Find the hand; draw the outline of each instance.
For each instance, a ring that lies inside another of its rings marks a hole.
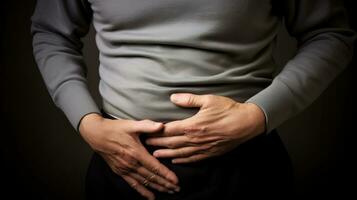
[[[81,121],[79,129],[81,135],[90,146],[103,157],[113,171],[120,176],[132,187],[143,196],[149,199],[154,199],[155,197],[153,193],[144,186],[148,186],[159,191],[164,192],[173,193],[173,191],[179,191],[177,176],[150,154],[147,151],[140,141],[139,135],[143,133],[155,133],[163,128],[164,124],[148,120],[143,120],[139,121],[119,119],[117,120],[107,119],[98,114],[87,114]]]
[[[177,94],[171,95],[171,101],[179,106],[188,107],[200,107],[199,111],[192,117],[185,119],[166,123],[164,129],[159,137],[152,137],[146,140],[147,144],[156,146],[167,147],[162,149],[157,150],[152,154],[156,157],[169,158],[173,158],[172,163],[185,163],[194,162],[211,157],[221,155],[233,149],[242,143],[264,132],[265,130],[265,116],[262,110],[254,104],[250,103],[240,103],[226,97],[214,95],[196,95],[188,93]]]

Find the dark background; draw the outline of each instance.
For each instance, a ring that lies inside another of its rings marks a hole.
[[[35,4],[34,0],[24,1],[6,1],[1,3],[1,15],[0,36],[1,40],[0,63],[1,126],[0,145],[0,180],[1,184],[0,189],[1,195],[11,194],[11,199],[18,197],[25,197],[39,199],[83,199],[84,182],[85,174],[91,152],[89,147],[74,130],[62,113],[52,102],[33,59],[32,52],[30,29],[30,20]],[[295,169],[297,194],[301,197],[343,195],[351,194],[356,187],[353,162],[356,157],[354,153],[355,148],[352,144],[355,139],[354,121],[355,117],[354,110],[356,100],[353,96],[355,92],[354,70],[357,58],[355,56],[351,64],[312,105],[300,114],[279,127],[280,134],[292,158]],[[92,93],[100,106],[100,98],[97,87],[98,82],[97,65],[98,67],[97,51],[94,40],[93,28],[90,33],[84,40],[86,44],[84,50],[85,58],[89,71],[89,82]],[[282,28],[275,57],[282,66],[293,54],[295,49],[295,43]],[[356,30],[356,20],[352,19],[356,7],[347,0],[351,26]]]

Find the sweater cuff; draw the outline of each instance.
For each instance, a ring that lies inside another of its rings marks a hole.
[[[80,122],[84,116],[90,113],[96,113],[100,114],[100,111],[94,100],[90,94],[86,84],[80,81],[69,81],[63,84],[58,90],[54,96],[54,101],[57,106],[62,110],[71,124],[78,133],[79,131],[79,126]]]
[[[289,118],[293,116],[296,112],[296,107],[294,104],[295,100],[289,88],[281,81],[275,78],[271,84],[271,85],[261,91],[247,100],[246,103],[253,103],[260,107],[263,111],[265,115],[266,123],[266,133],[270,133],[274,129],[276,128]]]

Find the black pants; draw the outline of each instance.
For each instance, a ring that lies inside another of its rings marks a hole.
[[[291,162],[283,143],[275,130],[267,135],[261,135],[241,145],[234,150],[222,156],[208,159],[200,162],[189,164],[172,164],[169,159],[160,159],[160,161],[170,169],[175,172],[179,179],[179,184],[181,188],[181,192],[174,194],[170,194],[162,193],[152,190],[158,200],[197,200],[218,199],[223,200],[250,199],[256,197],[277,197],[287,199],[292,199],[293,183],[293,172]],[[115,174],[98,154],[94,153],[87,172],[86,183],[86,195],[87,199],[139,200],[143,198],[134,190],[119,176]],[[146,146],[150,153],[154,151],[153,147]],[[108,118],[112,117],[102,111],[104,117]]]

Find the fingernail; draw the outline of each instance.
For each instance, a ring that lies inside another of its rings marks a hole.
[[[170,194],[174,194],[174,191],[170,190],[167,192]]]
[[[181,191],[180,190],[180,187],[176,187],[175,190],[177,192]]]
[[[161,154],[159,152],[155,151],[154,150],[153,155],[155,157],[157,157]]]
[[[171,100],[176,102],[176,100],[177,102],[180,96],[180,94],[172,94],[171,96]]]

